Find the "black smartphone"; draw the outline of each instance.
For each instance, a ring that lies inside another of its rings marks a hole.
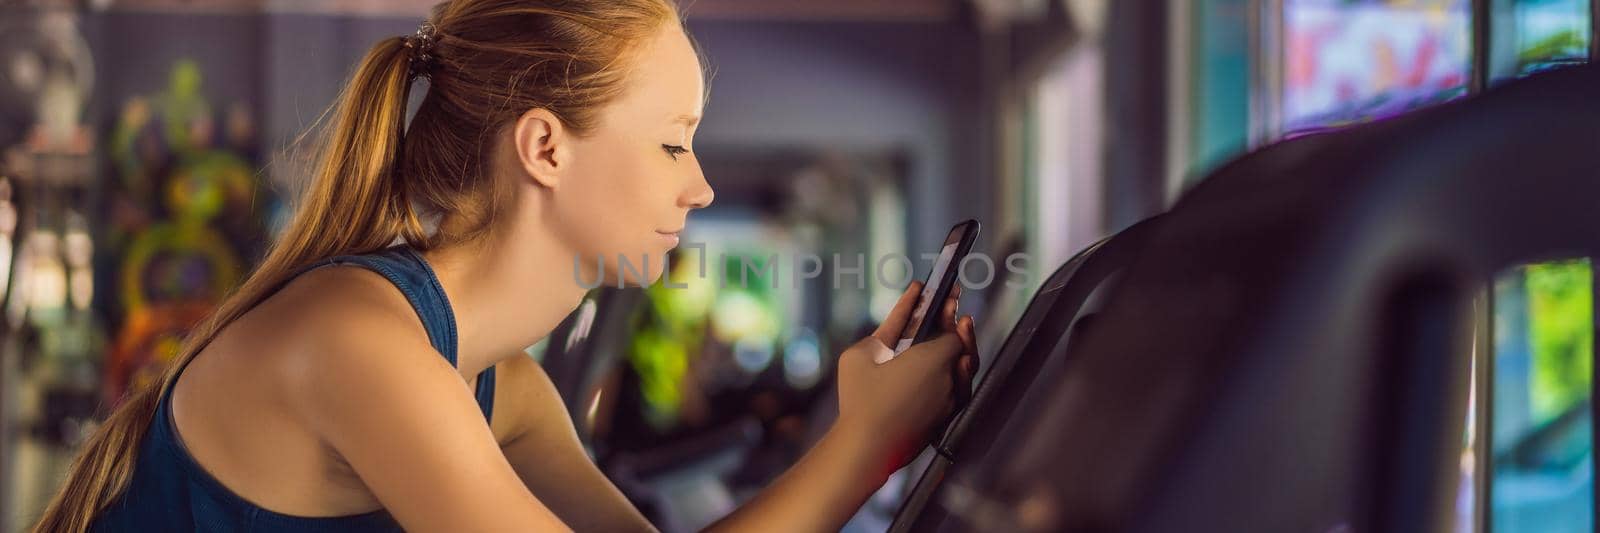
[[[960,265],[971,250],[980,230],[980,223],[971,219],[955,224],[947,236],[920,295],[911,317],[893,349],[893,355],[897,355],[914,345],[942,334],[942,321],[936,317],[927,317],[931,313],[939,313],[959,279]]]

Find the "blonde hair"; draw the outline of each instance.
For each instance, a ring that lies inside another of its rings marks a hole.
[[[291,222],[259,266],[190,336],[158,382],[130,396],[83,446],[64,483],[33,530],[37,532],[82,532],[128,488],[139,449],[164,391],[173,385],[181,369],[225,327],[265,298],[300,268],[325,258],[380,249],[400,240],[422,249],[473,239],[487,232],[507,201],[490,175],[488,139],[527,109],[547,108],[578,136],[593,130],[601,107],[621,94],[629,54],[669,23],[682,23],[670,0],[455,0],[438,5],[429,21],[434,27],[428,91],[408,129],[404,127],[413,53],[406,37],[388,38],[371,47],[331,109],[333,120],[322,136],[311,181]],[[430,236],[417,211],[448,214],[457,223]]]

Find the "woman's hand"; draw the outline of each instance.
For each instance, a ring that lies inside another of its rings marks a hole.
[[[839,531],[894,470],[903,467],[932,436],[930,432],[947,419],[958,398],[970,393],[971,378],[978,365],[970,316],[958,321],[955,316],[960,287],[954,289],[937,318],[943,320],[946,335],[915,345],[883,365],[875,363],[874,357],[891,350],[910,317],[922,288],[919,282],[908,287],[886,321],[870,336],[843,352],[839,362],[839,418],[818,443],[791,468],[738,510],[709,527],[709,531]]]
[[[834,428],[880,444],[888,464],[884,476],[910,461],[950,416],[958,402],[963,403],[971,391],[971,382],[978,366],[972,317],[956,318],[960,285],[953,290],[936,318],[942,321],[944,334],[913,346],[883,364],[876,363],[897,342],[911,317],[922,289],[922,283],[913,282],[905,291],[887,318],[874,333],[846,350],[839,359],[838,387],[840,416]]]

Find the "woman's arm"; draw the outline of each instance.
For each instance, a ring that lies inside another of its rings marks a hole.
[[[894,343],[907,320],[921,285],[913,284],[876,332],[841,355],[839,372],[840,416],[830,430],[802,459],[749,503],[711,527],[716,531],[838,531],[893,471],[904,465],[925,442],[929,427],[950,413],[953,386],[951,369],[957,354],[975,354],[971,318],[955,321],[956,293],[946,305],[943,314],[947,331],[957,332],[916,346],[884,365],[874,364],[874,356]],[[517,357],[501,364],[498,371],[507,384],[497,399],[497,413],[507,413],[515,436],[505,447],[505,454],[526,485],[570,524],[582,531],[651,531],[655,530],[603,474],[582,448],[563,403],[543,369],[529,359]],[[961,383],[969,383],[976,360],[962,359]]]
[[[438,355],[421,335],[395,335],[391,323],[353,323],[375,320],[349,316],[332,335],[345,338],[319,346],[315,364],[297,370],[291,380],[297,393],[291,398],[293,411],[352,467],[366,486],[407,531],[567,531],[567,527],[525,487],[503,455],[461,375]]]
[[[882,484],[891,468],[891,453],[880,437],[836,424],[793,466],[751,500],[731,514],[709,527],[706,531],[752,531],[767,532],[790,531],[838,531]]]
[[[744,506],[707,529],[711,531],[811,532],[839,530],[883,483],[893,471],[905,465],[926,442],[930,429],[951,412],[957,380],[952,378],[958,355],[976,353],[971,319],[955,320],[955,294],[943,309],[946,331],[956,332],[916,345],[883,365],[874,364],[874,355],[893,346],[910,314],[921,285],[913,283],[878,331],[841,354],[839,362],[840,417],[825,435],[801,460]],[[959,383],[969,385],[977,360],[965,357],[959,361]]]
[[[511,358],[497,366],[498,379],[505,380],[507,386],[497,388],[496,418],[506,412],[508,422],[517,425],[512,429],[513,438],[505,446],[505,454],[527,487],[576,530],[616,532],[651,531],[656,530],[600,470],[584,450],[565,406],[552,382],[539,364],[524,356]]]

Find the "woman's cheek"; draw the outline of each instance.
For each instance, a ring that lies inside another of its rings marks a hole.
[[[585,169],[584,195],[590,197],[586,213],[579,213],[589,227],[579,231],[588,242],[579,244],[591,249],[600,248],[613,263],[621,254],[637,269],[648,258],[652,270],[660,270],[660,238],[655,231],[668,228],[662,224],[679,224],[682,220],[672,220],[672,194],[663,187],[670,170],[664,171],[660,166],[672,163],[665,153],[658,150],[648,154],[640,154],[635,150],[618,149],[591,159],[592,165]],[[651,154],[663,159],[666,163],[651,161]]]

